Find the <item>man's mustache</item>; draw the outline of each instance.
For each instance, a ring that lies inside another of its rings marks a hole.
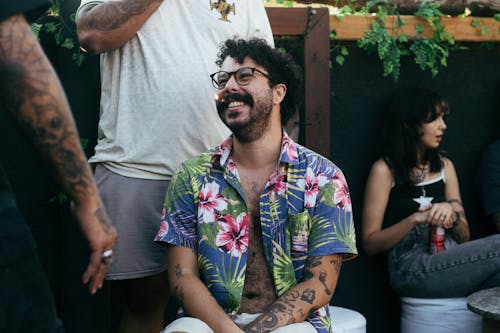
[[[242,102],[250,106],[251,107],[253,107],[254,103],[253,99],[250,95],[246,94],[237,93],[233,93],[227,95],[221,100],[217,102],[217,108],[218,112],[221,112],[228,107],[229,103],[237,101]]]

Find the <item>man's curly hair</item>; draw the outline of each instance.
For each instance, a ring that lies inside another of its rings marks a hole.
[[[269,74],[270,78],[269,83],[270,87],[274,87],[277,84],[283,84],[287,87],[287,91],[280,108],[282,125],[284,125],[302,106],[304,92],[302,86],[302,71],[290,55],[277,49],[270,47],[264,39],[253,38],[248,40],[235,38],[226,40],[220,49],[216,63],[220,68],[224,61],[228,56],[235,59],[238,63],[242,64],[247,56],[257,64],[263,67]]]

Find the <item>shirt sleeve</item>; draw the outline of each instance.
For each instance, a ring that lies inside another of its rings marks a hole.
[[[80,4],[76,12],[75,18],[76,17],[77,17],[80,11],[84,6],[89,5],[96,5],[101,4],[105,2],[109,1],[111,0],[81,0]]]
[[[312,224],[309,239],[309,251],[308,256],[321,256],[329,254],[343,254],[345,260],[354,259],[357,255],[356,241],[351,202],[350,195],[346,179],[342,171],[335,166],[329,167],[323,173],[318,173],[327,177],[327,181],[320,188],[312,215]]]
[[[197,228],[197,223],[196,206],[193,193],[193,189],[191,185],[191,178],[186,168],[181,166],[172,179],[167,192],[161,216],[159,229],[154,240],[156,242],[182,246],[194,249],[196,248]]]

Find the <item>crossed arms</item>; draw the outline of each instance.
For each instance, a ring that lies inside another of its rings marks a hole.
[[[321,307],[329,303],[335,289],[340,271],[342,260],[341,255],[335,254],[318,257],[312,257],[308,259],[304,271],[303,279],[296,285],[280,297],[263,312],[257,319],[242,330],[232,321],[230,317],[219,305],[216,300],[201,280],[199,276],[199,270],[196,255],[190,248],[170,245],[168,249],[169,275],[170,286],[177,301],[190,315],[204,321],[215,333],[224,332],[270,332],[280,327],[295,323],[303,322],[309,315]]]

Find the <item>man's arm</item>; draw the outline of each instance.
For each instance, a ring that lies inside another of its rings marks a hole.
[[[216,333],[222,333],[229,332],[234,333],[243,332],[238,327],[220,306],[207,288],[199,278],[199,270],[196,256],[192,249],[180,246],[176,246],[170,245],[168,249],[168,265],[169,283],[172,293],[176,300],[179,306],[183,307],[189,315],[199,319],[205,323]]]
[[[303,322],[309,315],[321,307],[329,303],[335,289],[340,271],[342,260],[341,254],[333,254],[319,257],[312,257],[308,259],[304,272],[304,276],[301,282],[292,288],[279,298],[272,304],[254,321],[245,327],[244,331],[250,333],[257,333],[270,332],[278,328],[295,323]]]
[[[77,33],[80,44],[83,48],[92,53],[100,53],[112,50],[120,47],[130,40],[157,9],[162,4],[163,0],[125,0],[121,1],[111,1],[99,4],[91,3],[82,7],[78,11],[76,19]]]
[[[38,151],[49,163],[53,173],[73,202],[73,210],[88,241],[91,251],[91,259],[82,279],[84,283],[89,283],[89,290],[92,295],[100,288],[108,266],[100,262],[103,251],[113,248],[116,238],[114,228],[109,225],[108,218],[102,205],[88,164],[65,96],[56,74],[34,36],[23,15],[16,15],[0,23],[0,95],[2,104],[15,119]]]

